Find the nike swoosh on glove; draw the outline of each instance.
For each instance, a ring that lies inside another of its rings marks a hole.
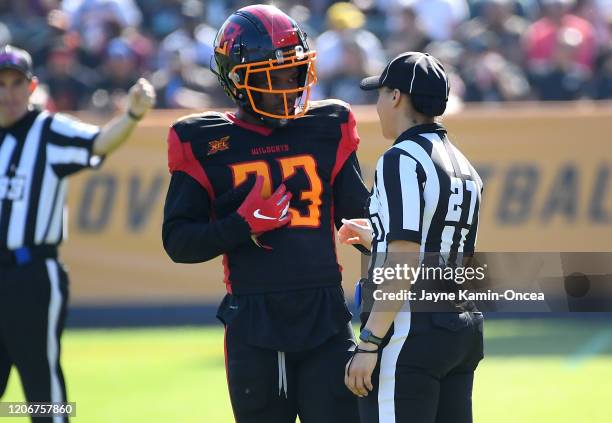
[[[258,234],[279,228],[289,223],[291,219],[291,214],[287,213],[292,196],[291,192],[287,192],[284,184],[281,184],[273,194],[265,200],[262,195],[263,181],[263,176],[258,176],[252,189],[236,212],[248,223],[252,234]]]

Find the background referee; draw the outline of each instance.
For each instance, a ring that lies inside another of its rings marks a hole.
[[[64,230],[63,213],[67,188],[66,177],[82,169],[92,166],[126,140],[140,119],[148,112],[155,100],[154,90],[146,80],[141,79],[130,89],[126,113],[116,118],[101,128],[80,122],[64,115],[53,114],[31,107],[29,100],[37,85],[37,79],[33,76],[31,56],[25,51],[11,46],[2,46],[0,50],[0,398],[4,392],[12,365],[17,367],[28,402],[66,402],[66,391],[60,361],[60,339],[64,324],[68,295],[68,277],[62,265],[57,259],[57,248],[62,240]],[[66,418],[32,418],[38,422],[62,422]]]
[[[476,240],[482,185],[481,178],[463,154],[449,141],[445,128],[434,120],[445,111],[449,91],[448,78],[440,62],[427,54],[412,52],[402,54],[391,61],[381,75],[363,79],[361,89],[379,89],[377,108],[384,137],[396,140],[378,161],[369,208],[369,221],[360,220],[346,221],[339,238],[346,243],[359,243],[372,248],[371,267],[393,267],[397,263],[405,263],[418,268],[421,253],[434,253],[438,266],[460,265],[460,256],[473,254]],[[466,311],[466,304],[444,304],[445,312],[411,312],[411,301],[375,301],[370,313],[362,313],[361,341],[352,360],[347,365],[345,383],[355,394],[361,396],[360,411],[362,422],[467,423],[472,421],[471,400],[474,371],[483,354],[481,313]],[[393,288],[410,289],[410,282],[386,281]],[[372,303],[370,285],[363,288],[364,303]]]

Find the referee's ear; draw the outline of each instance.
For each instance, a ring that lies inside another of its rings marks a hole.
[[[397,89],[393,89],[392,94],[390,95],[392,95],[391,99],[392,103],[391,103],[393,107],[398,107],[398,106],[400,103],[402,95],[401,91]]]

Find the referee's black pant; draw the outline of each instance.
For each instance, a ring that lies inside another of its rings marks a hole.
[[[356,397],[344,386],[344,368],[351,355],[350,349],[354,346],[354,337],[351,326],[347,324],[344,330],[330,338],[318,347],[305,351],[286,353],[247,344],[245,334],[237,330],[231,324],[226,326],[225,348],[226,352],[226,367],[231,401],[236,423],[295,423],[297,415],[302,423],[357,423],[358,414]]]
[[[472,392],[474,372],[483,355],[482,313],[420,313],[400,312],[396,317],[390,337],[379,355],[378,362],[372,376],[373,390],[367,397],[358,399],[361,423],[472,423]]]
[[[60,339],[64,326],[68,297],[68,277],[61,264],[54,258],[34,260],[24,265],[0,265],[0,398],[4,394],[11,368],[15,366],[20,376],[27,402],[66,402],[66,390],[60,362]],[[67,422],[67,418],[57,417],[38,417],[31,420],[37,423],[54,423]]]

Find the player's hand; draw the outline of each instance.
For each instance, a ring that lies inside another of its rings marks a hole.
[[[367,396],[369,392],[373,390],[371,379],[372,374],[377,363],[378,353],[368,353],[360,352],[355,354],[348,362],[345,368],[345,384],[350,391],[359,397],[363,397]],[[360,343],[358,348],[364,350],[376,350],[378,346],[366,343]]]
[[[245,200],[247,196],[253,188],[256,180],[256,175],[252,174],[245,181],[236,187],[216,197],[212,205],[216,216],[222,218],[227,216],[236,211]]]
[[[371,246],[373,235],[372,228],[369,219],[342,219],[343,224],[338,231],[338,238],[341,244],[360,244],[369,249]]]
[[[253,234],[258,234],[279,228],[289,223],[291,219],[291,215],[288,211],[289,207],[289,203],[292,197],[291,192],[287,192],[284,184],[281,184],[273,194],[265,200],[262,193],[263,185],[263,177],[258,175],[253,188],[237,211],[240,216],[247,222]]]
[[[128,98],[127,111],[140,119],[155,105],[155,90],[149,81],[144,78],[140,78],[130,89],[128,93]]]

